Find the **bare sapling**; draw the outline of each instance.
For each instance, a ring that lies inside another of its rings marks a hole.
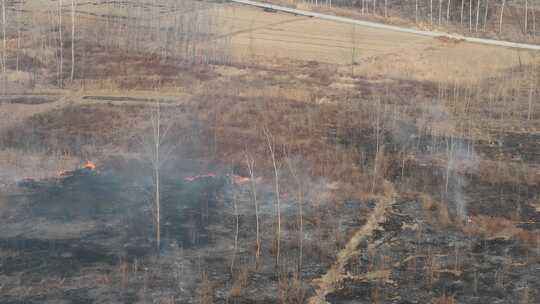
[[[281,209],[279,181],[279,172],[280,166],[277,162],[275,154],[275,144],[274,139],[272,135],[269,130],[265,127],[263,130],[266,138],[267,146],[269,150],[272,163],[274,171],[274,185],[276,200],[277,229],[276,244],[276,266],[279,270],[280,254],[281,227]]]
[[[149,156],[152,173],[152,180],[153,188],[151,196],[153,201],[153,217],[155,226],[156,248],[159,252],[161,245],[161,231],[160,227],[161,221],[161,191],[160,193],[161,181],[160,179],[161,175],[161,167],[166,160],[168,160],[170,155],[174,148],[174,146],[166,145],[165,141],[168,137],[168,133],[172,127],[172,123],[164,123],[162,115],[160,98],[156,98],[154,105],[152,107],[150,115],[151,125],[151,134],[143,143],[143,147]]]
[[[59,29],[58,28],[59,34],[58,32],[59,38],[59,58],[58,79],[58,83],[60,87],[63,87],[63,45],[64,47],[63,40],[63,32],[62,28],[63,24],[62,17],[62,8],[63,4],[62,0],[59,0],[58,7]]]
[[[489,8],[489,0],[486,0],[486,4],[484,14],[484,18],[483,31],[485,32],[486,30],[487,20]]]
[[[447,3],[446,19],[446,23],[448,26],[450,19],[450,14],[451,0],[448,0]]]
[[[381,105],[381,101],[379,100],[378,99],[377,104],[375,122],[375,127],[376,147],[373,170],[373,176],[371,190],[372,194],[374,192],[378,174],[378,165],[380,161],[381,156],[382,156],[380,152],[381,150],[381,111],[380,109]]]
[[[255,161],[253,157],[247,151],[243,154],[245,154],[245,160],[247,167],[250,179],[250,187],[251,195],[255,209],[256,229],[256,262],[258,266],[258,260],[261,254],[260,226],[259,217],[259,209],[257,197],[257,192],[256,185],[254,177],[254,169]]]
[[[501,9],[499,23],[499,33],[503,32],[502,31],[502,28],[504,12],[506,1],[507,0],[502,0],[502,4]]]
[[[72,21],[71,38],[72,38],[71,45],[71,71],[70,80],[72,83],[74,79],[75,65],[75,15],[75,4],[76,0],[72,0],[71,3],[71,17]]]
[[[528,2],[529,1],[525,0],[525,4],[524,21],[524,31],[526,35],[528,32]]]
[[[460,18],[460,24],[463,25],[463,21],[464,9],[465,0],[462,0],[461,3]]]
[[[161,240],[160,239],[160,160],[161,126],[161,114],[160,103],[159,99],[156,99],[156,109],[155,114],[152,120],[153,133],[154,143],[154,160],[153,167],[154,171],[155,201],[156,215],[155,213],[156,221],[156,247],[159,253]]]
[[[235,220],[235,224],[234,245],[234,249],[233,256],[232,256],[230,269],[231,275],[234,275],[234,269],[236,257],[238,249],[238,245],[239,225],[239,218],[237,202],[237,193],[234,180],[235,179],[231,178],[231,183],[232,197]],[[232,171],[231,169],[231,177],[233,176]],[[232,167],[233,169],[234,167],[234,163]]]
[[[2,73],[4,73],[5,75],[6,69],[6,54],[7,50],[6,33],[6,5],[5,0],[2,0],[2,32],[3,38],[2,57]]]
[[[472,32],[472,21],[473,17],[472,10],[473,3],[472,0],[469,0],[469,32]]]
[[[478,32],[479,21],[480,11],[480,0],[477,0],[477,6],[476,15],[475,28],[475,32]]]

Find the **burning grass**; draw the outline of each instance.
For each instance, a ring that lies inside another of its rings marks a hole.
[[[354,301],[394,301],[397,296],[414,301],[457,301],[466,303],[474,293],[462,285],[480,281],[479,291],[484,298],[495,291],[491,265],[502,266],[500,250],[533,253],[536,232],[533,224],[520,223],[523,219],[534,220],[529,203],[537,196],[536,147],[530,134],[508,133],[506,127],[516,129],[527,116],[527,132],[535,130],[537,111],[529,106],[529,94],[519,88],[536,84],[529,74],[510,70],[511,76],[465,84],[434,83],[383,76],[351,76],[347,68],[313,62],[278,61],[216,66],[209,64],[194,65],[149,53],[83,42],[77,52],[87,52],[71,88],[108,87],[112,92],[81,92],[90,97],[55,103],[55,107],[26,118],[2,130],[0,142],[7,156],[5,162],[26,168],[22,175],[36,178],[19,183],[21,195],[0,197],[9,205],[25,206],[23,211],[0,213],[14,231],[27,232],[13,241],[25,242],[36,233],[24,230],[33,227],[64,238],[58,249],[34,263],[43,271],[21,279],[24,285],[50,270],[46,259],[53,261],[52,266],[78,264],[88,277],[71,272],[54,287],[63,292],[77,280],[91,279],[86,291],[77,289],[75,299],[89,299],[106,289],[106,301],[201,301],[240,301],[301,303],[314,296],[313,286],[320,300],[343,300],[352,295]],[[171,148],[161,169],[162,231],[163,246],[158,259],[153,250],[155,209],[149,194],[154,191],[148,144],[155,97],[166,93],[182,91],[187,103],[169,96],[161,114],[170,138],[163,143]],[[19,266],[33,259],[49,240],[32,242],[26,247],[17,247]],[[30,171],[60,149],[67,160],[58,159],[34,177]],[[534,286],[521,271],[511,269],[496,273],[498,287],[510,273]],[[255,254],[256,224],[260,224],[261,255]],[[39,66],[49,70],[49,77],[55,77],[55,61],[44,62]],[[157,93],[117,91],[129,89],[157,89]],[[283,255],[280,264],[276,266],[277,238]],[[252,158],[255,172],[251,177],[245,161]],[[269,152],[269,137],[275,149],[275,164]],[[60,302],[65,295],[40,295]],[[67,229],[82,234],[66,240]],[[507,214],[508,218],[488,217],[493,212]],[[276,215],[281,214],[281,231],[277,233]],[[12,295],[30,300],[21,289]],[[129,96],[128,103],[120,104],[117,96]],[[95,245],[103,255],[87,249]],[[79,263],[95,257],[97,263]],[[514,258],[528,264],[522,257],[518,252]]]

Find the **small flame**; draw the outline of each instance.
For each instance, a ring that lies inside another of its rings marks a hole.
[[[239,184],[244,184],[250,182],[250,178],[248,177],[234,175],[233,178],[234,183]]]
[[[90,170],[95,170],[96,168],[96,164],[93,162],[89,160],[87,160],[83,167],[84,168]]]

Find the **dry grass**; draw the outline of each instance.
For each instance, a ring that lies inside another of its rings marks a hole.
[[[434,297],[432,304],[455,304],[457,303],[453,295],[447,295],[445,294],[439,297],[435,298]]]
[[[453,223],[451,219],[448,211],[448,207],[444,204],[440,202],[435,200],[432,196],[427,193],[416,193],[416,198],[420,203],[423,209],[430,213],[433,216],[428,217],[435,223],[436,223],[442,227],[446,227]]]
[[[210,304],[214,303],[214,284],[208,279],[208,275],[205,273],[203,273],[201,278],[201,282],[200,282],[196,292],[197,296],[197,303],[202,304]]]
[[[378,228],[380,223],[384,221],[387,209],[392,205],[396,197],[396,194],[392,188],[387,190],[384,196],[379,197],[376,201],[376,205],[365,224],[353,234],[346,244],[344,248],[339,251],[337,255],[336,260],[330,269],[319,279],[315,280],[316,288],[316,294],[309,299],[309,303],[313,304],[324,303],[326,295],[338,289],[342,280],[346,277],[345,268],[351,258],[359,254],[359,248],[360,243],[370,236],[374,230]]]
[[[478,236],[484,239],[517,239],[532,245],[536,245],[539,235],[538,233],[516,227],[516,224],[510,220],[504,218],[492,217],[480,215],[481,216],[472,216],[469,223],[463,227],[463,230],[466,234],[471,235]]]
[[[450,81],[454,79],[465,81],[480,79],[521,63],[526,64],[535,60],[530,52],[518,52],[508,49],[467,43],[449,44],[432,38],[357,26],[355,30],[356,52],[355,62],[361,62],[362,68],[356,68],[358,74],[367,76],[388,75],[434,81]],[[310,60],[350,66],[352,54],[352,25],[344,24],[313,18],[295,17],[290,15],[277,13],[266,13],[261,10],[242,6],[235,6],[224,10],[222,16],[223,28],[237,34],[233,36],[232,42],[237,56],[247,58],[252,56],[286,58],[308,61]],[[350,67],[345,67],[344,71],[350,72]]]
[[[49,154],[44,154],[40,152],[24,152],[20,150],[11,148],[0,150],[0,166],[2,169],[2,174],[0,174],[0,181],[11,182],[26,178],[41,179],[60,176],[65,171],[72,170],[79,167],[83,163],[81,159],[67,153],[62,153],[58,152]]]
[[[279,297],[280,303],[285,304],[301,304],[305,303],[306,291],[301,278],[298,273],[295,273],[291,276],[283,274],[279,282]]]

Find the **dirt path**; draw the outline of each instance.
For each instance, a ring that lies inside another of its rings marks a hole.
[[[386,212],[396,199],[396,193],[392,187],[385,196],[375,196],[377,203],[367,222],[358,230],[354,234],[347,243],[345,247],[338,253],[336,260],[332,267],[320,278],[313,281],[315,286],[316,294],[309,299],[308,303],[313,304],[318,304],[327,303],[325,297],[332,292],[339,288],[339,286],[343,279],[352,276],[345,272],[345,268],[351,258],[359,254],[359,247],[362,242],[372,235],[373,232],[379,227],[379,223],[383,222],[386,216]]]

